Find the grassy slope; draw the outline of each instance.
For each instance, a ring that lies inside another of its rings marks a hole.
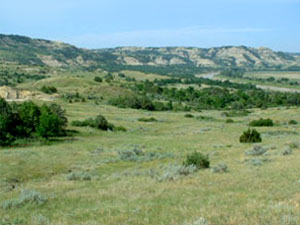
[[[246,72],[245,77],[259,78],[266,79],[270,77],[274,77],[276,80],[282,78],[288,78],[292,81],[300,81],[300,73],[298,72],[294,72],[276,71],[272,72],[266,71],[262,71],[264,72],[253,72],[247,73]],[[216,78],[230,80],[233,82],[249,83],[254,84],[260,85],[268,87],[272,87],[277,88],[275,87],[282,88],[287,88],[293,90],[291,91],[300,89],[300,86],[290,85],[286,83],[268,82],[263,82],[255,80],[251,80],[242,78],[229,78],[225,76],[219,75],[217,75]]]
[[[257,167],[247,165],[244,161],[247,158],[244,153],[252,144],[239,144],[238,139],[250,120],[262,117],[270,117],[281,124],[291,119],[297,120],[300,109],[281,109],[257,110],[248,117],[234,118],[235,124],[225,124],[225,118],[217,111],[202,112],[194,115],[208,115],[214,117],[214,121],[200,121],[194,118],[184,118],[184,113],[166,112],[150,112],[127,109],[120,109],[103,105],[95,105],[91,102],[70,104],[59,102],[67,109],[69,120],[82,119],[102,113],[110,122],[127,127],[129,131],[125,133],[103,132],[88,128],[75,128],[81,132],[75,135],[75,141],[66,141],[48,146],[34,146],[4,149],[0,150],[0,201],[18,196],[21,189],[34,189],[49,197],[49,201],[43,206],[30,205],[20,208],[8,210],[0,209],[0,219],[23,219],[23,224],[40,224],[38,215],[43,215],[52,224],[143,224],[147,225],[172,224],[181,224],[194,221],[204,216],[211,224],[298,224],[300,211],[299,178],[298,168],[300,157],[300,149],[295,149],[292,155],[284,156],[280,154],[286,143],[298,141],[298,135],[264,136],[262,145],[271,145],[277,147],[267,156],[272,161]],[[212,166],[223,161],[229,166],[229,172],[225,174],[213,174],[208,170],[200,171],[190,176],[174,181],[166,181],[160,182],[147,175],[137,175],[137,173],[152,168],[156,170],[171,163],[181,164],[186,154],[195,150],[210,154]],[[105,163],[104,160],[117,157],[117,150],[126,150],[131,143],[145,146],[145,151],[174,153],[176,158],[144,162],[127,162]],[[92,181],[68,181],[65,176],[71,171],[89,171],[93,176]],[[258,128],[260,132],[282,130],[300,132],[299,126],[278,125],[272,128]],[[137,122],[138,117],[156,117],[161,122],[151,123]],[[14,179],[18,179],[17,188],[12,191],[8,190]],[[92,152],[100,147],[105,151],[99,155]],[[128,172],[127,177],[123,172]]]

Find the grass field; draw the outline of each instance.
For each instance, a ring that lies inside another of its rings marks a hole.
[[[262,78],[266,79],[270,77],[275,77],[277,79],[284,78],[288,78],[292,80],[300,80],[300,72],[296,71],[295,72],[287,71],[265,71],[261,72],[250,72],[245,74],[246,77],[251,77]]]
[[[186,118],[184,112],[152,112],[128,109],[121,109],[105,105],[96,105],[92,102],[69,104],[63,101],[58,102],[66,109],[69,121],[87,118],[101,113],[112,123],[126,127],[128,132],[108,132],[87,128],[68,127],[75,131],[72,137],[62,138],[48,145],[33,144],[28,146],[0,148],[0,224],[38,225],[42,224],[61,225],[125,224],[132,225],[181,225],[185,224],[238,225],[272,224],[277,225],[300,225],[300,177],[299,168],[300,154],[299,125],[287,125],[289,120],[299,121],[300,108],[277,108],[265,110],[253,110],[247,117],[232,117],[235,123],[225,123],[227,118],[219,111],[207,111],[192,113],[195,118]],[[260,145],[267,149],[267,153],[261,156],[249,156],[244,153],[253,148],[254,144],[240,144],[239,139],[242,132],[247,129],[249,121],[260,117],[273,119],[277,124],[273,127],[264,127],[256,129],[262,133],[263,141]],[[174,175],[174,168],[181,165],[187,154],[197,150],[210,156],[211,168],[222,162],[228,166],[228,173],[212,173],[210,169],[204,169],[188,175]],[[27,202],[18,207],[7,208],[3,202],[19,198],[23,190],[35,190],[41,194],[40,198],[47,198],[42,204]],[[155,157],[133,161],[121,160],[118,151],[138,149]],[[149,123],[137,121],[142,117],[154,117],[159,121]],[[293,152],[284,153],[287,148]],[[83,173],[86,178],[81,179]],[[203,116],[200,120],[197,116]]]
[[[292,85],[288,83],[290,82],[275,82],[278,80],[285,78],[289,79],[289,81],[294,82],[300,82],[300,73],[298,72],[276,71],[264,71],[260,72],[251,72],[245,73],[244,77],[242,78],[226,77],[228,76],[216,75],[213,79],[229,80],[233,82],[246,83],[250,83],[259,87],[266,90],[270,90],[284,92],[297,92],[300,90],[300,86],[298,85]],[[275,81],[268,81],[266,80],[271,77],[275,77]],[[262,79],[262,81],[260,80],[254,80],[257,79]]]

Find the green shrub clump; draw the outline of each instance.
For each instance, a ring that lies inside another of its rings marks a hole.
[[[191,114],[185,114],[184,117],[189,118],[193,118],[195,116]]]
[[[250,129],[250,127],[248,130],[243,132],[243,133],[240,137],[240,142],[243,143],[254,143],[261,142],[262,140],[260,133],[254,129]]]
[[[266,127],[274,126],[274,124],[272,120],[268,118],[269,119],[264,119],[260,118],[259,120],[254,120],[250,122],[249,126],[254,126],[258,127],[263,126],[268,126]]]
[[[126,131],[128,130],[124,127],[120,126],[116,126],[108,122],[106,118],[102,115],[100,113],[97,117],[93,118],[89,118],[85,120],[81,121],[72,121],[71,124],[73,126],[83,127],[87,126],[98,129],[108,131],[108,130],[117,131]]]
[[[97,82],[101,83],[103,81],[101,77],[97,76],[95,76],[94,79],[95,82]]]
[[[198,152],[194,152],[192,153],[187,155],[187,156],[184,162],[183,163],[184,166],[188,166],[193,165],[197,167],[197,169],[209,168],[210,164],[210,161],[208,155],[203,155],[202,153]]]
[[[228,119],[224,122],[229,123],[234,123],[234,121],[233,120],[229,118],[230,119]]]
[[[153,117],[149,117],[151,118],[139,118],[138,121],[145,122],[157,122],[158,120]]]
[[[43,86],[41,89],[41,91],[47,94],[52,94],[57,93],[57,88],[53,86]]]
[[[291,120],[287,123],[290,125],[294,125],[298,124],[298,122],[294,120]]]

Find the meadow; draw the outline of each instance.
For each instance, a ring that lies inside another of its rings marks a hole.
[[[300,108],[290,108],[252,109],[248,116],[232,117],[233,123],[226,123],[227,117],[220,111],[188,112],[195,117],[185,117],[186,112],[153,112],[130,109],[122,109],[102,104],[96,106],[94,102],[76,103],[70,104],[61,100],[56,101],[66,109],[69,121],[85,119],[100,114],[104,115],[110,122],[127,128],[127,132],[100,131],[89,127],[68,127],[72,131],[72,136],[61,138],[47,144],[32,143],[27,146],[9,147],[0,149],[0,204],[0,224],[28,224],[32,225],[43,224],[87,224],[142,224],[149,225],[168,224],[172,225],[195,224],[240,224],[266,224],[295,225],[300,223],[299,192],[300,185],[299,166],[300,155],[299,126],[287,124],[291,120],[299,120]],[[226,172],[215,173],[210,169],[204,169],[189,173],[178,173],[177,168],[182,165],[186,155],[194,151],[198,151],[209,155],[212,169],[222,163],[229,167]],[[275,127],[259,127],[263,141],[258,144],[240,144],[239,139],[242,132],[246,130],[250,121],[261,118],[271,118],[275,123]],[[24,198],[24,189],[34,196],[32,201],[27,201],[15,207],[9,207],[8,201]],[[122,152],[136,150],[146,154],[133,160],[128,160],[122,156]],[[257,145],[267,150],[261,155],[253,155],[245,154]],[[156,122],[142,122],[137,119],[155,117]]]

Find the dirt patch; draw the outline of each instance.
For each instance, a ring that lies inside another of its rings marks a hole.
[[[21,90],[14,88],[6,86],[1,86],[0,89],[0,97],[4,98],[7,101],[25,101],[34,99],[38,100],[47,101],[52,101],[58,97],[58,95],[48,95],[37,92],[26,90]]]

